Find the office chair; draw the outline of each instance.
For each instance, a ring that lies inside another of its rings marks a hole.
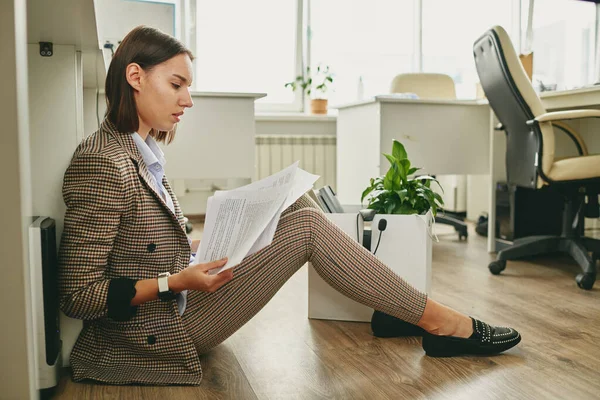
[[[478,75],[489,103],[501,124],[498,129],[504,130],[507,139],[506,168],[508,184],[538,190],[547,186],[546,190],[555,190],[566,200],[563,215],[562,234],[558,236],[532,236],[518,239],[497,254],[497,259],[488,265],[492,274],[498,274],[505,269],[507,261],[535,255],[557,252],[567,252],[581,267],[582,273],[578,274],[576,281],[579,287],[588,290],[592,288],[596,278],[596,261],[600,256],[600,240],[583,237],[584,217],[599,217],[598,195],[600,191],[600,155],[588,155],[586,145],[579,135],[565,124],[554,121],[584,118],[600,118],[600,110],[575,110],[547,113],[524,71],[508,35],[502,27],[495,26],[475,41],[473,51]],[[554,158],[555,142],[553,125],[563,131],[575,142],[579,156],[562,159]]]
[[[449,76],[444,74],[430,73],[407,73],[398,75],[392,80],[390,93],[413,93],[422,99],[456,99],[455,85],[453,79]],[[459,239],[466,239],[468,236],[467,226],[465,222],[457,218],[452,217],[448,215],[438,215],[436,217],[436,222],[453,226],[459,235]]]

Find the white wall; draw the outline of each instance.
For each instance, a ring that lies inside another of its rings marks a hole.
[[[33,399],[35,392],[35,378],[33,356],[33,334],[31,326],[30,291],[28,268],[28,227],[31,221],[31,188],[29,164],[29,147],[27,88],[26,17],[26,6],[24,2],[16,0],[0,2],[0,76],[0,119],[3,131],[0,137],[0,169],[3,173],[3,188],[0,203],[0,219],[2,223],[0,246],[3,288],[0,292],[0,302],[3,306],[2,319],[2,328],[0,332],[0,352],[1,356],[0,369],[0,399]]]
[[[102,123],[106,109],[105,95],[102,93],[97,94],[96,89],[90,89],[86,88],[83,90],[84,130],[84,136],[86,137],[98,130],[99,126],[98,122]],[[98,107],[96,109],[96,102]]]
[[[34,215],[45,215],[54,218],[57,224],[57,237],[61,238],[65,208],[62,196],[62,182],[64,173],[79,142],[77,131],[77,89],[76,84],[77,64],[75,46],[55,45],[53,57],[40,57],[38,45],[29,44],[28,49],[29,75],[29,95],[31,150],[31,165]]]
[[[55,219],[57,239],[60,240],[64,224],[65,205],[62,196],[62,184],[65,170],[68,166],[74,151],[82,138],[79,132],[83,127],[78,127],[78,112],[83,106],[82,86],[78,84],[82,64],[73,45],[54,45],[54,55],[50,57],[40,57],[38,45],[30,44],[28,48],[29,81],[30,136],[33,207],[33,215],[44,215]],[[68,357],[81,327],[81,321],[69,318],[60,312],[61,334],[63,342],[63,361],[68,364]]]
[[[467,191],[466,208],[467,212],[466,219],[472,221],[477,221],[478,217],[483,213],[487,213],[489,208],[489,189],[491,186],[491,179],[489,174],[487,175],[467,175]]]

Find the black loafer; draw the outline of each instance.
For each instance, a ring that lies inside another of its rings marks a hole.
[[[521,336],[516,330],[506,327],[493,327],[481,321],[471,318],[473,322],[473,334],[468,338],[462,338],[450,336],[441,336],[435,335],[425,332],[423,336],[422,345],[427,355],[433,357],[449,357],[463,355],[490,355],[499,353],[507,350],[518,344],[521,340]]]
[[[413,336],[422,336],[425,331],[420,327],[407,322],[400,319],[379,311],[374,311],[371,321],[371,328],[374,336],[382,338]]]

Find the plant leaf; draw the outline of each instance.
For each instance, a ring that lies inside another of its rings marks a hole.
[[[407,153],[403,145],[398,141],[394,139],[393,144],[392,155],[396,158],[400,160],[408,158],[407,157]]]
[[[394,176],[394,169],[390,168],[386,174],[384,179],[383,184],[385,190],[393,190],[394,182],[393,184]]]
[[[438,201],[441,206],[445,205],[444,204],[444,202],[442,198],[438,193],[434,192],[433,191],[434,198]]]
[[[364,190],[361,196],[361,203],[362,203],[365,197],[375,189],[375,188],[372,184],[371,186]]]
[[[417,213],[411,205],[407,203],[404,203],[400,205],[400,206],[396,211],[397,214],[413,214]]]
[[[410,169],[410,161],[406,159],[402,159],[397,162],[399,164],[398,168],[400,172],[400,177],[403,183],[406,183],[408,180],[408,172]]]
[[[412,169],[411,167],[407,174],[408,176],[412,175],[416,172],[422,168],[417,167],[413,167]]]
[[[396,203],[392,202],[388,202],[387,206],[386,207],[386,214],[392,214],[396,206]]]
[[[422,175],[414,178],[411,180],[424,181],[431,181],[435,182],[442,191],[442,193],[444,193],[444,189],[436,178],[428,175]]]
[[[387,158],[391,165],[394,166],[396,164],[397,160],[395,157],[389,154],[384,154],[386,153],[382,154]]]

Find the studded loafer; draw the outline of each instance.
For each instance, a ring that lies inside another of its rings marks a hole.
[[[449,357],[463,355],[493,355],[507,350],[518,344],[521,340],[521,336],[516,330],[506,327],[495,327],[471,317],[473,325],[473,334],[468,338],[462,338],[450,336],[440,336],[425,332],[423,335],[422,346],[428,356],[435,357]]]
[[[382,338],[413,336],[422,336],[425,331],[420,327],[407,322],[400,319],[379,311],[374,311],[371,320],[371,328],[374,336]]]

